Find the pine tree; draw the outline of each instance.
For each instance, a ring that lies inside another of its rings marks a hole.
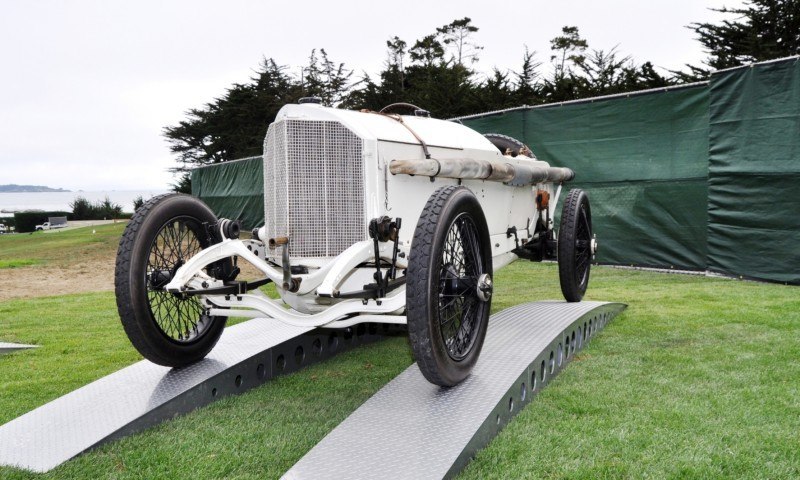
[[[800,0],[750,0],[741,8],[721,8],[714,11],[732,15],[732,19],[725,20],[718,24],[708,23],[693,23],[689,27],[697,33],[698,39],[710,55],[706,64],[714,69],[722,69],[737,66],[756,61],[761,61],[800,54]],[[693,67],[695,74],[708,73],[697,67]]]

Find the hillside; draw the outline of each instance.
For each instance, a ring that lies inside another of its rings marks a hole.
[[[7,185],[0,185],[0,193],[24,193],[31,192],[69,192],[70,190],[63,189],[59,188],[53,188],[45,186],[29,185],[5,184]]]

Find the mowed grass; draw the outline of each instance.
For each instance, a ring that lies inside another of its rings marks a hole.
[[[629,304],[627,311],[612,321],[464,470],[462,478],[800,478],[800,291],[795,287],[595,267],[587,299],[619,301]],[[412,363],[405,338],[394,338],[339,355],[334,359],[275,380],[239,396],[227,398],[198,411],[85,454],[44,475],[0,467],[1,478],[277,478],[378,389]],[[111,293],[0,302],[0,340],[41,344],[40,349],[0,356],[0,424],[140,358],[122,333]],[[519,261],[497,273],[493,311],[527,301],[560,298],[556,267]]]
[[[16,268],[34,265],[38,263],[36,260],[28,259],[5,259],[0,261],[0,269]]]
[[[120,237],[125,227],[126,222],[80,228],[61,231],[0,235],[0,268],[9,268],[1,266],[5,263],[18,267],[37,264],[63,266],[72,265],[77,262],[89,260],[110,258],[113,263]]]

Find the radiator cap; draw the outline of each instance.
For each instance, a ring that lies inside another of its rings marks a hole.
[[[298,104],[322,104],[323,101],[321,97],[303,97],[298,100]]]

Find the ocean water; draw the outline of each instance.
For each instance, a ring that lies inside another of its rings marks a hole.
[[[0,216],[13,216],[13,211],[32,210],[59,211],[71,211],[70,203],[80,196],[93,203],[104,201],[107,196],[113,203],[121,205],[124,212],[133,212],[133,201],[139,196],[146,200],[154,196],[167,192],[167,190],[134,190],[132,191],[85,191],[63,192],[33,192],[11,193],[0,193]]]

